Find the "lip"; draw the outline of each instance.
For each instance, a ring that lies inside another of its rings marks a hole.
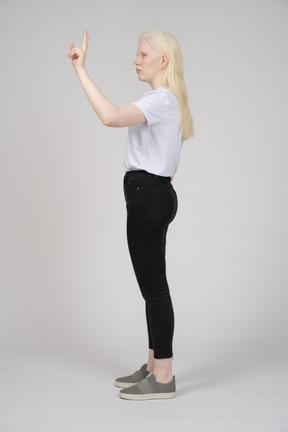
[[[136,69],[137,74],[138,72],[142,72],[140,71],[142,70]]]

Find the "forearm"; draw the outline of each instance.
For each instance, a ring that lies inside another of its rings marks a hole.
[[[172,177],[171,176],[171,181],[169,182],[172,182],[174,177],[177,170],[177,168],[176,168]]]
[[[85,69],[81,69],[76,72],[78,77],[80,81],[82,87],[88,99],[99,118],[105,124],[115,116],[118,107],[108,99],[104,95],[88,75]]]

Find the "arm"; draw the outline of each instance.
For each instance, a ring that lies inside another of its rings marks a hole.
[[[76,72],[83,89],[88,99],[96,113],[104,125],[112,127],[122,127],[134,125],[145,122],[146,118],[142,112],[137,106],[130,104],[118,107],[106,97],[104,95],[88,75],[85,69],[80,68]]]
[[[177,168],[174,172],[173,176],[171,178],[171,182],[170,180],[171,184],[174,177],[177,170]]]
[[[141,110],[135,105],[131,104],[118,107],[105,96],[88,75],[85,69],[85,62],[89,37],[86,30],[84,33],[83,41],[81,49],[71,44],[69,56],[72,60],[72,64],[81,83],[83,89],[88,99],[96,113],[104,125],[114,127],[122,127],[134,125],[142,123],[147,120]]]

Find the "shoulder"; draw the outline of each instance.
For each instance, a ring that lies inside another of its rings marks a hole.
[[[150,97],[152,101],[152,99],[157,100],[164,105],[174,110],[179,110],[179,105],[176,98],[174,94],[171,90],[166,87],[160,87],[158,88],[145,93],[143,97]]]
[[[165,120],[167,118],[167,114],[169,110],[169,101],[167,95],[165,91],[163,92],[162,88],[156,88],[158,89],[148,91],[143,95],[141,99],[133,103],[135,105],[141,110],[145,117],[147,122],[146,125],[150,126],[155,123]]]
[[[169,102],[168,101],[167,93],[166,89],[161,87],[154,90],[151,90],[143,94],[142,98],[154,99],[158,99]]]
[[[157,88],[157,89],[146,92],[138,101],[134,102],[134,105],[138,106],[138,107],[156,110],[156,111],[160,109],[162,110],[166,110],[169,106],[169,100],[166,92],[161,88]]]
[[[166,107],[175,110],[179,110],[179,105],[175,96],[173,92],[167,88],[165,87],[160,87],[154,90],[151,90],[145,93],[144,94],[139,101],[145,103],[155,105],[159,105],[163,107],[164,108]]]

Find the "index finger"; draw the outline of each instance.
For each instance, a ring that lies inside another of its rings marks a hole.
[[[85,51],[87,50],[89,37],[88,34],[87,30],[85,30],[84,33],[82,46],[81,48]]]

